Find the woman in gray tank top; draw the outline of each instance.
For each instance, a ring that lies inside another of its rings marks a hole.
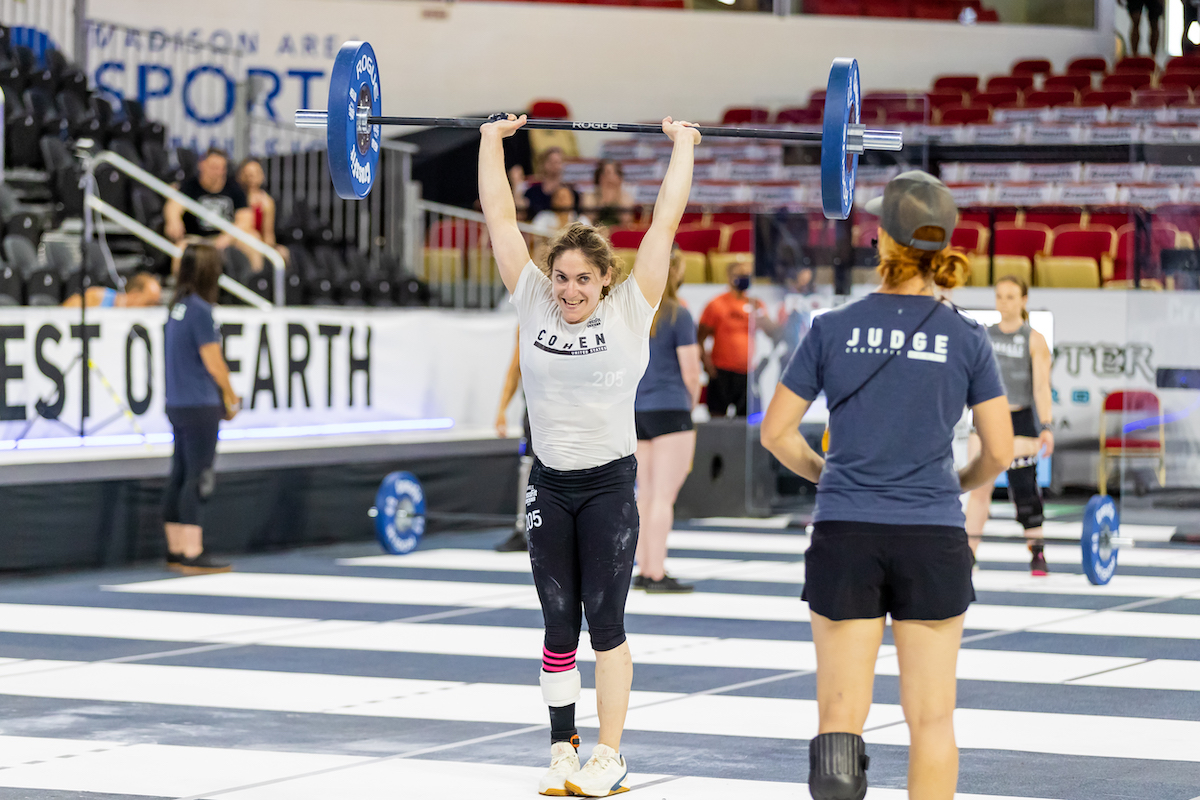
[[[1022,524],[1031,554],[1031,574],[1041,576],[1048,574],[1044,554],[1042,501],[1036,475],[1038,454],[1052,455],[1053,449],[1051,390],[1051,352],[1045,338],[1029,326],[1027,309],[1028,287],[1022,279],[1006,275],[995,282],[996,306],[1001,315],[1001,321],[987,329],[1009,402],[1015,436],[1014,461],[1007,472],[1010,498],[1017,507],[1017,519]],[[970,492],[966,514],[966,528],[973,553],[978,548],[988,516],[993,487],[988,485]],[[971,455],[978,451],[978,438],[973,432],[970,444]]]

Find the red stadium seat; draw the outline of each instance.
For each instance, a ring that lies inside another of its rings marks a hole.
[[[1157,64],[1154,58],[1146,56],[1127,56],[1119,61],[1114,67],[1114,73],[1127,73],[1134,72],[1148,74],[1152,75],[1157,70]]]
[[[1134,222],[1139,211],[1132,206],[1117,205],[1113,206],[1101,206],[1092,208],[1089,213],[1088,220],[1088,225],[1100,225],[1109,226],[1117,230]]]
[[[731,226],[728,237],[727,247],[727,251],[732,252],[752,252],[754,243],[754,230],[753,223],[747,222]]]
[[[981,7],[977,12],[977,23],[1000,23],[1000,18],[998,12],[994,9],[989,7]]]
[[[1024,93],[1032,89],[1034,85],[1034,77],[1032,73],[1016,75],[998,75],[992,76],[987,80],[986,91],[990,93],[1012,90]]]
[[[930,92],[926,95],[928,103],[931,109],[939,109],[947,106],[958,105],[965,105],[968,99],[966,92],[956,89],[939,89]]]
[[[770,118],[770,110],[762,107],[733,107],[725,109],[722,117],[721,124],[726,125],[736,125],[750,123],[762,124],[768,122]]]
[[[1025,211],[1024,221],[1026,225],[1042,225],[1055,230],[1062,226],[1070,225],[1077,226],[1082,222],[1083,209],[1075,208],[1043,207],[1031,207]]]
[[[1110,89],[1094,90],[1084,93],[1081,99],[1081,105],[1086,104],[1102,104],[1110,107],[1121,102],[1127,102],[1131,100],[1133,93],[1131,89],[1127,88],[1117,89]]]
[[[774,122],[778,124],[808,125],[813,124],[818,124],[822,122],[823,108],[804,108],[790,107],[781,109],[775,114]]]
[[[991,111],[987,106],[949,106],[941,109],[939,123],[945,125],[956,124],[985,124],[990,121]]]
[[[554,119],[570,119],[569,109],[563,102],[555,100],[534,100],[530,106],[529,115],[531,118]]]
[[[1163,88],[1176,87],[1184,87],[1195,90],[1200,86],[1200,71],[1192,71],[1181,71],[1164,74],[1160,79],[1160,86]]]
[[[700,226],[691,226],[681,227],[677,230],[675,241],[682,250],[707,254],[711,251],[716,251],[720,247],[723,231],[722,227]]]
[[[1011,69],[1012,75],[1048,75],[1052,69],[1052,65],[1050,61],[1046,59],[1025,59],[1016,62]]]
[[[952,233],[951,246],[975,254],[983,254],[987,252],[987,244],[989,233],[987,229],[983,224],[966,220],[960,220],[959,224]]]
[[[1022,256],[1032,261],[1034,257],[1049,251],[1053,236],[1051,229],[1044,225],[1018,225],[1012,222],[998,222],[994,231],[995,255]]]
[[[734,226],[748,223],[752,221],[752,215],[748,212],[717,212],[710,215],[709,223],[713,225]]]
[[[637,249],[640,245],[642,240],[646,234],[646,229],[614,228],[610,231],[610,242],[615,249]]]
[[[1044,79],[1043,90],[1060,90],[1083,91],[1092,87],[1092,78],[1090,73],[1084,72],[1079,72],[1062,75],[1051,75]]]
[[[1172,249],[1177,248],[1181,233],[1175,226],[1165,222],[1156,222],[1152,224],[1149,246],[1148,261],[1142,263],[1139,277],[1145,281],[1151,281],[1161,285],[1162,276],[1161,263],[1161,253],[1163,249]],[[1133,282],[1135,275],[1134,265],[1138,258],[1137,247],[1136,224],[1125,224],[1118,230],[1117,253],[1113,262],[1113,272],[1106,284],[1114,282]]]
[[[1007,90],[1001,90],[975,93],[971,98],[971,106],[996,106],[1009,103],[1019,103],[1021,99],[1021,95],[1019,91],[1012,89]]]
[[[1116,231],[1109,226],[1068,224],[1055,228],[1050,255],[1035,260],[1037,284],[1041,286],[1090,288],[1102,286],[1103,275],[1111,275],[1113,259],[1116,253]]]
[[[1056,107],[1066,105],[1074,105],[1077,99],[1077,93],[1072,90],[1045,90],[1031,92],[1025,96],[1025,106],[1035,108]]]
[[[918,19],[953,21],[957,21],[960,11],[958,7],[931,0],[914,0],[912,7],[912,17]]]
[[[1200,205],[1186,204],[1160,204],[1154,211],[1154,222],[1165,222],[1174,226],[1179,230],[1195,238],[1200,237]]]
[[[947,90],[957,90],[963,92],[973,92],[977,90],[979,83],[979,77],[976,75],[963,75],[945,75],[939,76],[935,79],[932,87],[934,91]]]
[[[813,0],[805,5],[805,12],[826,15],[863,16],[863,3],[859,0]]]
[[[874,17],[905,18],[911,17],[910,0],[873,0],[866,3],[863,9],[864,16]]]
[[[1072,59],[1067,65],[1066,73],[1075,73],[1106,72],[1108,67],[1107,62],[1102,56],[1089,56]]]
[[[886,111],[883,115],[882,122],[893,124],[918,124],[929,121],[929,114],[924,108],[907,110],[901,109]]]
[[[1165,72],[1168,74],[1179,71],[1200,71],[1200,54],[1191,54],[1173,57],[1166,63]]]
[[[486,227],[481,223],[463,220],[442,219],[430,228],[425,244],[426,248],[453,249],[465,247],[474,247],[487,240]]]
[[[1153,75],[1147,73],[1135,72],[1115,73],[1103,77],[1101,81],[1101,88],[1106,90],[1127,87],[1132,90],[1144,89],[1150,87]]]

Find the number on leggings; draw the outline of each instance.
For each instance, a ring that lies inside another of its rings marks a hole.
[[[536,509],[525,514],[527,518],[526,525],[527,530],[535,527],[539,527],[542,525],[542,521],[540,511]]]

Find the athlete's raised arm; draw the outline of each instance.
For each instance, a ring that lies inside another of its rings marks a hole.
[[[478,172],[480,203],[487,222],[489,236],[502,279],[509,292],[514,292],[522,270],[530,259],[528,248],[517,223],[516,210],[511,187],[504,164],[503,141],[526,123],[526,116],[516,117],[510,113],[505,119],[487,123],[481,126]]]
[[[691,187],[695,147],[702,137],[692,124],[667,117],[662,122],[663,131],[674,143],[672,155],[655,204],[652,222],[639,248],[632,273],[645,299],[653,306],[659,303],[667,281],[671,257],[671,250],[677,228],[687,205]]]

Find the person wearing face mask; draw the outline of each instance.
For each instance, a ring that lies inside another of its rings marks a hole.
[[[761,301],[747,296],[753,272],[753,262],[746,259],[733,262],[728,269],[729,290],[710,301],[700,317],[698,335],[704,367],[709,377],[706,404],[712,418],[725,417],[732,406],[736,417],[746,417],[751,345],[751,320],[753,316],[755,329],[762,329],[774,337],[780,326],[769,318]]]
[[[619,264],[609,242],[589,225],[571,224],[550,243],[544,268],[531,261],[504,168],[503,140],[525,124],[527,118],[510,116],[483,125],[478,167],[480,198],[498,267],[518,314],[520,363],[535,452],[525,503],[529,554],[545,623],[542,669],[538,678],[551,720],[551,767],[538,785],[541,795],[602,797],[628,790],[628,767],[619,749],[632,681],[632,664],[624,628],[624,612],[640,527],[635,495],[636,471],[635,394],[650,357],[650,329],[668,278],[672,242],[690,193],[694,150],[701,137],[692,124],[664,118],[661,129],[673,142],[672,156],[655,205],[655,213],[627,280],[619,281]],[[580,769],[574,709],[582,688],[575,658],[584,613],[596,661],[595,677],[600,739],[587,763]]]

